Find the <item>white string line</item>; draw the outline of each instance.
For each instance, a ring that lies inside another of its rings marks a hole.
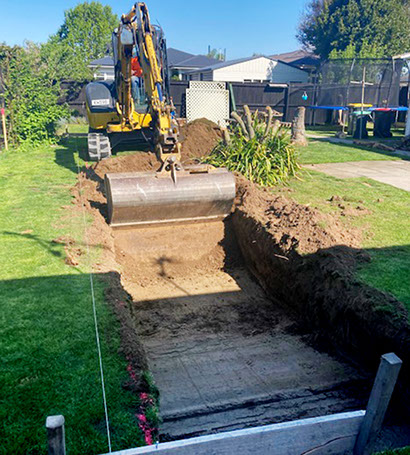
[[[94,323],[95,327],[96,342],[99,361],[99,365],[101,381],[103,401],[104,407],[107,436],[109,452],[110,454],[112,452],[111,441],[110,428],[106,396],[105,385],[102,356],[99,332],[94,287],[94,282],[91,262],[90,249],[88,239],[86,232],[87,226],[86,220],[85,205],[83,199],[82,185],[80,175],[80,168],[77,160],[77,174],[79,183],[80,199],[82,206],[84,230],[84,235],[87,251],[88,262],[90,283],[92,302]],[[78,156],[77,137],[75,137],[75,149]]]

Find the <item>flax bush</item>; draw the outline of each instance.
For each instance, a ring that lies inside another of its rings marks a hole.
[[[209,157],[205,161],[217,167],[226,167],[231,171],[238,172],[251,181],[264,186],[270,187],[274,185],[287,182],[289,178],[296,176],[300,167],[297,161],[297,156],[295,148],[291,141],[290,132],[277,121],[271,123],[272,117],[269,113],[266,120],[261,119],[257,112],[252,117],[249,112],[244,121],[236,114],[237,122],[233,123],[224,135],[224,140],[220,141]]]

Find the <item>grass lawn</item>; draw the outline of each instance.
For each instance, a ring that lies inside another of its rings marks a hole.
[[[312,164],[337,162],[360,161],[389,160],[400,160],[402,158],[390,153],[373,149],[368,149],[352,145],[332,143],[321,139],[310,139],[309,146],[299,149],[300,160],[301,164]]]
[[[410,283],[408,279],[408,271],[410,267],[410,228],[409,224],[410,202],[410,193],[366,178],[352,179],[339,179],[314,171],[305,172],[300,180],[294,180],[289,184],[293,191],[290,195],[298,202],[316,207],[323,212],[340,214],[342,210],[334,203],[329,202],[330,197],[337,195],[343,198],[342,204],[347,208],[355,208],[359,205],[365,208],[370,212],[359,216],[351,216],[341,217],[347,228],[353,227],[361,230],[363,239],[362,245],[370,254],[372,259],[370,263],[361,266],[358,272],[359,278],[365,282],[379,289],[390,292],[410,308]],[[358,154],[363,159],[387,159],[382,154],[324,142],[313,142],[308,147],[300,151],[303,163],[312,163],[329,162],[334,156],[336,161],[348,161],[349,154]]]
[[[0,440],[0,454],[42,454],[46,452],[45,420],[48,415],[61,414],[65,415],[67,445],[69,454],[108,453],[90,290],[90,283],[87,266],[74,267],[64,264],[65,253],[62,245],[52,241],[63,234],[81,239],[83,234],[82,216],[61,220],[63,206],[71,203],[70,188],[75,182],[77,169],[73,148],[43,146],[25,151],[20,150],[4,152],[0,155],[0,188],[2,199],[0,210],[0,293],[2,297],[2,310],[0,314]],[[102,345],[108,404],[114,450],[141,445],[142,437],[134,415],[137,397],[121,388],[121,384],[127,377],[125,361],[118,355],[119,341],[118,325],[103,299],[104,283],[97,277],[95,281],[95,290]]]

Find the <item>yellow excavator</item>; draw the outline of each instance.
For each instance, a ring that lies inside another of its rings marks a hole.
[[[161,28],[151,24],[146,4],[137,2],[129,13],[122,16],[118,28],[114,30],[112,39],[116,80],[112,83],[105,81],[94,81],[86,86],[86,105],[90,131],[88,135],[88,159],[97,161],[111,156],[111,150],[119,144],[137,141],[151,145],[160,164],[157,172],[115,173],[105,174],[105,183],[109,222],[113,227],[175,222],[180,221],[194,221],[223,218],[230,212],[235,194],[235,177],[224,168],[214,168],[208,165],[186,166],[181,165],[181,145],[179,141],[179,130],[174,107],[169,94],[169,80],[165,37]]]

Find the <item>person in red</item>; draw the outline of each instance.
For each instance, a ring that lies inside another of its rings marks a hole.
[[[131,60],[131,64],[132,76],[141,77],[142,77],[143,73],[142,69],[139,62],[139,58],[137,57],[132,57]]]
[[[135,104],[142,104],[141,96],[142,98],[141,89],[142,85],[141,80],[143,73],[139,60],[137,56],[131,58],[131,71],[132,75],[131,78],[132,94]]]

